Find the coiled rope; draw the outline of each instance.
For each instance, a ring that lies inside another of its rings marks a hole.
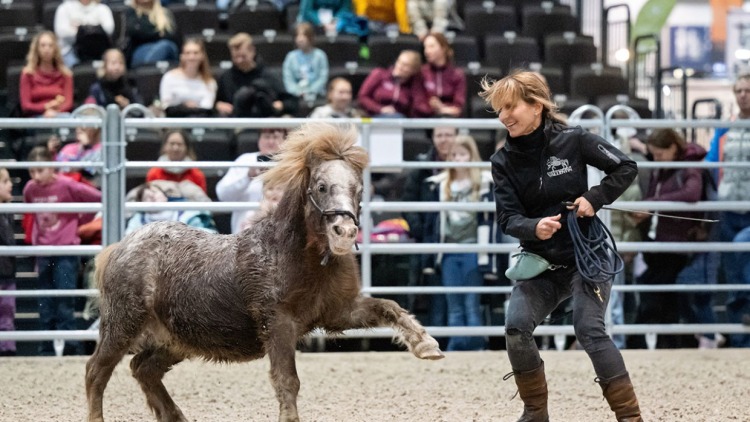
[[[614,239],[610,231],[596,215],[592,219],[587,236],[581,231],[575,210],[569,210],[567,217],[568,227],[574,246],[576,265],[583,280],[592,283],[604,283],[610,280],[615,275],[623,270],[624,266],[623,260],[617,251]]]

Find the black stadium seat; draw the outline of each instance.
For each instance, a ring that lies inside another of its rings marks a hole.
[[[495,67],[499,67],[504,73],[508,73],[511,69],[527,67],[530,63],[541,62],[539,49],[536,39],[529,37],[522,37],[516,36],[514,32],[513,35],[508,34],[500,36],[496,35],[490,35],[485,38],[485,52],[484,65]]]
[[[168,7],[174,16],[175,22],[179,32],[183,34],[200,33],[205,29],[219,29],[219,22],[218,11],[214,3],[208,3],[200,2],[193,5],[181,4],[183,3],[170,4]]]

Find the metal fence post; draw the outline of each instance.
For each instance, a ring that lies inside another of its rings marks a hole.
[[[107,107],[106,120],[106,133],[103,141],[104,157],[104,164],[102,185],[103,193],[103,223],[102,242],[104,246],[120,241],[124,231],[124,188],[125,184],[124,163],[124,152],[123,143],[124,135],[120,117],[120,111],[117,105],[112,104]]]

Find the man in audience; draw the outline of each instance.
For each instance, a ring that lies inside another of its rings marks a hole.
[[[222,74],[218,81],[217,97],[215,107],[220,117],[279,117],[285,115],[293,115],[297,112],[298,104],[297,98],[287,92],[281,80],[269,72],[256,56],[256,50],[252,42],[251,36],[246,33],[238,33],[229,40],[228,44],[230,51],[233,66]]]

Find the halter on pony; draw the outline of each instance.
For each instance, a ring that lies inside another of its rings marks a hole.
[[[321,219],[327,216],[332,216],[341,215],[350,217],[353,221],[358,228],[360,224],[358,219],[351,211],[340,209],[332,209],[324,210],[317,204],[312,195],[312,189],[308,188],[307,195],[309,199],[312,204],[321,214]],[[325,266],[330,258],[330,251],[328,251],[322,260],[320,265]],[[357,242],[355,240],[355,247],[357,251],[359,250]]]

